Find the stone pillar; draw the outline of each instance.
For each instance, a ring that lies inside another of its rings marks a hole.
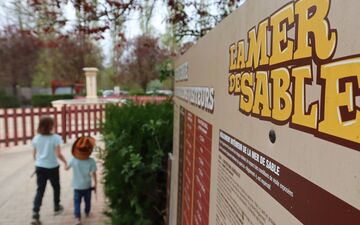
[[[85,67],[87,68],[83,68],[86,78],[86,98],[89,99],[97,99],[97,75],[98,69],[93,67]]]

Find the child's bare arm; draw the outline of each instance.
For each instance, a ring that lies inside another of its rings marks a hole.
[[[35,162],[36,159],[36,149],[34,147],[33,152],[33,158]]]
[[[67,172],[70,168],[70,165],[68,163],[66,167],[65,165],[65,169]]]
[[[61,152],[60,145],[57,145],[55,151],[55,153],[58,159],[62,161],[64,164],[65,168],[69,167],[68,166],[67,162],[65,158],[62,154]]]
[[[71,159],[66,165],[64,169],[67,171],[70,169],[71,169],[71,168],[73,164],[73,159]]]
[[[94,172],[92,172],[92,176],[94,184],[94,188],[93,186],[95,193],[97,190],[97,178],[96,171]]]

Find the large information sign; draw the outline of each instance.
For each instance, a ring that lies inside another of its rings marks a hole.
[[[170,225],[276,225],[317,224],[360,225],[360,38],[360,0],[248,0],[238,9],[177,60],[175,69],[174,160],[172,165],[170,215]]]

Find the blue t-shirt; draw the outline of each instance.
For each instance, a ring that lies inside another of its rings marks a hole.
[[[33,138],[32,143],[33,146],[36,150],[36,159],[35,164],[37,167],[41,167],[50,169],[58,167],[59,165],[55,152],[56,146],[57,146],[63,143],[62,139],[59,135],[55,134],[49,135],[44,135],[38,134]]]
[[[73,175],[72,184],[74,189],[79,190],[85,190],[91,188],[91,173],[96,172],[97,168],[95,160],[93,158],[89,158],[85,160],[81,160],[74,158],[72,158],[69,163],[69,167],[73,169]]]

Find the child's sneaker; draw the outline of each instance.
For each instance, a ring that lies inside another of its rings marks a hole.
[[[79,219],[77,219],[75,225],[82,225],[81,220]]]
[[[54,210],[54,214],[55,216],[60,214],[64,211],[64,207],[61,205],[57,205],[59,206],[56,206]]]
[[[40,219],[40,215],[39,212],[33,212],[32,216],[32,220],[31,225],[41,225]]]
[[[41,221],[38,219],[33,219],[31,223],[31,225],[41,225]]]

